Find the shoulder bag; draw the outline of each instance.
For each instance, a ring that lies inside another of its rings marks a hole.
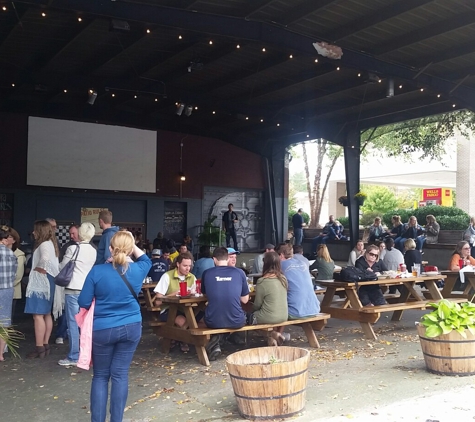
[[[54,280],[55,284],[61,287],[67,287],[71,281],[76,263],[79,251],[79,245],[76,245],[76,249],[70,261],[63,267]]]
[[[140,308],[140,303],[136,293],[135,292],[125,276],[120,272],[119,268],[116,268],[117,271],[120,276],[124,282],[127,286],[133,296],[136,300]]]

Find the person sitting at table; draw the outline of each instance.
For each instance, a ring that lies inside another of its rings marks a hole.
[[[460,271],[461,269],[459,261],[462,260],[463,264],[462,268],[467,265],[475,266],[475,259],[470,255],[471,247],[467,241],[461,241],[457,243],[457,244],[455,249],[453,253],[448,267],[450,271]]]
[[[287,321],[288,315],[287,295],[288,285],[287,280],[282,271],[280,257],[275,251],[265,253],[264,257],[263,276],[257,280],[255,291],[256,292],[253,305],[253,312],[248,319],[252,325],[259,324],[275,324]],[[271,334],[269,345],[277,345],[277,339],[279,335],[276,331]]]
[[[407,239],[404,244],[404,247],[406,251],[404,255],[404,262],[406,265],[408,271],[411,271],[414,264],[422,264],[422,253],[416,249],[416,244],[414,239]]]
[[[424,231],[422,227],[417,223],[417,219],[415,216],[411,216],[408,221],[408,223],[404,224],[400,237],[395,239],[395,244],[396,248],[403,252],[404,250],[404,243],[406,239],[411,238],[416,241],[416,246],[418,250],[422,251],[423,241],[419,236]]]
[[[180,290],[179,285],[180,281],[186,281],[189,290],[196,289],[196,277],[190,272],[193,258],[190,252],[185,252],[178,256],[175,261],[176,268],[170,270],[163,274],[154,290],[156,294],[154,298],[155,305],[161,307],[160,318],[161,321],[166,322],[168,317],[168,305],[163,305],[159,298],[166,296],[176,296]],[[186,319],[183,313],[178,313],[175,319],[175,323],[178,327],[182,327],[186,324]],[[185,343],[180,344],[181,351],[185,352],[189,352],[189,346]]]
[[[399,250],[394,247],[394,240],[389,237],[384,241],[385,247],[385,253],[382,259],[380,250],[380,260],[382,260],[386,267],[390,271],[397,271],[400,269],[400,265],[404,263],[404,258],[403,254]],[[402,294],[402,291],[399,287],[401,286],[391,285],[393,286],[389,286],[389,293],[394,294],[398,289]]]
[[[403,227],[403,225],[401,221],[401,217],[398,215],[393,215],[391,220],[392,222],[392,227],[390,231],[389,228],[386,232],[386,237],[391,237],[395,239],[401,236]]]
[[[387,270],[387,269],[383,261],[379,259],[379,248],[375,245],[369,245],[366,250],[364,256],[360,257],[356,262],[355,267],[364,270],[368,270],[379,274]],[[379,284],[366,285],[362,282],[358,291],[358,295],[363,306],[377,306],[386,304],[384,297]]]
[[[300,245],[293,245],[293,254],[294,258],[299,260],[305,264],[308,268],[310,267],[310,263],[308,259],[303,255],[303,247]]]
[[[213,259],[210,254],[210,247],[205,245],[201,245],[199,252],[199,259],[195,263],[191,272],[194,274],[197,279],[201,279],[202,273],[206,270],[215,266]]]
[[[153,249],[151,254],[151,258],[152,266],[146,277],[151,277],[153,282],[158,282],[164,273],[166,273],[169,269],[169,265],[167,261],[162,256],[162,251],[158,249]]]
[[[263,272],[263,261],[265,253],[272,251],[274,251],[275,247],[274,245],[269,243],[265,245],[264,252],[260,254],[255,257],[254,262],[252,269],[252,273],[257,274],[262,274]]]
[[[316,270],[318,271],[317,280],[333,280],[333,275],[335,267],[334,261],[331,258],[330,254],[326,245],[319,245],[317,252],[317,256],[315,261],[310,267],[310,271]]]
[[[374,242],[378,240],[382,240],[384,236],[385,231],[383,226],[381,223],[381,219],[380,217],[376,217],[373,224],[369,227],[369,237],[368,241],[370,242]]]
[[[242,328],[246,323],[246,315],[243,310],[241,304],[246,304],[249,299],[249,290],[246,277],[243,271],[237,268],[228,265],[228,250],[223,247],[216,247],[213,253],[214,268],[207,269],[202,275],[201,281],[203,294],[206,294],[208,301],[205,312],[204,321],[207,327],[214,328]],[[206,346],[206,350],[208,354],[209,360],[215,360],[221,353],[221,335],[213,335]]]
[[[320,304],[315,294],[311,276],[305,264],[293,257],[293,251],[291,245],[285,243],[279,245],[276,251],[279,255],[281,261],[282,271],[287,279],[288,285],[287,299],[288,307],[288,320],[299,319],[315,316],[320,312]],[[283,333],[284,327],[278,327],[279,336],[277,341],[280,345],[284,340],[289,341],[291,336],[287,333]]]
[[[347,266],[355,266],[355,263],[358,258],[364,255],[365,250],[364,248],[364,244],[363,240],[359,239],[356,244],[352,251],[350,253],[348,261]]]
[[[375,242],[375,245],[378,246],[380,252],[379,259],[382,260],[383,260],[386,253],[386,245],[384,241],[379,240]]]

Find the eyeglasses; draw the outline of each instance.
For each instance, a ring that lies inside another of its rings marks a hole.
[[[463,247],[462,250],[469,250],[472,248],[468,247]]]
[[[373,257],[378,258],[379,255],[377,254],[371,253],[373,252],[368,252],[368,256],[369,255]]]

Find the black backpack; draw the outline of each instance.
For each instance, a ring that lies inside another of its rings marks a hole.
[[[335,278],[341,281],[347,282],[351,282],[355,283],[367,281],[373,281],[378,279],[377,275],[373,271],[367,270],[362,270],[353,266],[349,266],[342,269],[338,276],[335,273]]]

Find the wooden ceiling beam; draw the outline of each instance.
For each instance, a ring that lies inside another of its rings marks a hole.
[[[285,26],[288,26],[299,21],[307,16],[316,12],[336,2],[336,0],[308,0],[303,2],[298,5],[293,7],[284,14],[275,20]]]

